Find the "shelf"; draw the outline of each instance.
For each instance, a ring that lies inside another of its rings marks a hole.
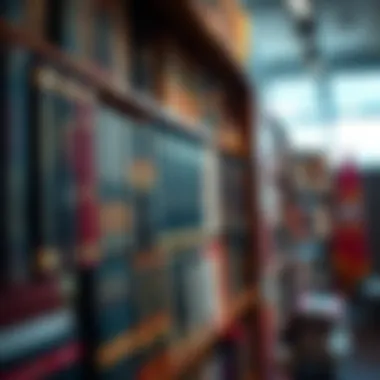
[[[121,359],[127,357],[148,346],[161,337],[169,333],[170,327],[170,319],[166,314],[161,314],[144,322],[143,322],[137,327],[122,334],[112,341],[107,343],[98,350],[97,357],[97,362],[101,368],[108,368],[113,366]]]
[[[172,367],[170,379],[176,379],[185,373],[188,369],[193,367],[218,341],[226,332],[230,326],[240,319],[247,312],[255,305],[257,297],[257,292],[253,290],[249,290],[236,297],[230,308],[228,308],[228,314],[220,325],[221,326],[208,326],[198,331],[183,342],[173,347],[172,350],[171,357]]]
[[[131,89],[122,91],[114,86],[108,76],[102,72],[94,65],[91,62],[77,59],[59,48],[20,28],[11,25],[5,20],[0,18],[0,39],[2,43],[21,46],[27,49],[49,63],[53,64],[58,68],[88,85],[98,96],[100,100],[126,114],[136,117],[145,121],[161,121],[167,129],[183,134],[191,138],[202,142],[205,140],[204,129],[189,122],[183,119],[179,116],[173,115],[157,104],[154,100],[135,90]]]
[[[172,29],[171,31],[191,50],[194,56],[213,72],[215,72],[228,83],[244,91],[247,91],[248,85],[248,81],[243,72],[238,62],[228,50],[223,45],[223,41],[215,36],[194,6],[189,0],[148,0],[152,7],[159,12],[161,16],[165,19]]]

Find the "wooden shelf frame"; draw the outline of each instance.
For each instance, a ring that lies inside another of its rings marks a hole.
[[[200,123],[195,124],[186,120],[178,115],[170,114],[165,108],[161,106],[153,99],[132,88],[122,91],[116,88],[105,74],[100,72],[90,61],[80,60],[61,50],[52,44],[17,27],[11,25],[6,21],[0,18],[0,39],[1,43],[20,46],[39,56],[43,60],[54,65],[56,68],[60,69],[69,75],[89,86],[97,96],[99,100],[125,114],[147,122],[151,122],[156,121],[160,122],[160,126],[181,134],[191,139],[205,144],[207,140],[206,128]],[[228,155],[244,158],[246,155],[235,150],[231,150],[223,146],[217,147],[221,153]]]
[[[175,33],[182,43],[186,44],[194,57],[206,67],[215,72],[230,87],[236,88],[247,96],[249,92],[249,82],[242,68],[231,52],[229,52],[223,44],[223,41],[213,34],[193,4],[188,0],[147,0],[147,3],[157,11]]]
[[[18,27],[13,26],[3,19],[0,18],[0,39],[1,43],[23,47],[39,57],[46,62],[52,64],[74,78],[89,86],[97,96],[99,100],[112,107],[129,116],[135,117],[144,121],[159,121],[169,129],[173,130],[186,135],[186,137],[203,142],[205,139],[204,129],[199,126],[189,122],[179,116],[169,114],[169,112],[159,105],[152,99],[138,91],[131,89],[124,91],[119,90],[113,85],[106,74],[99,71],[95,65],[88,61],[78,59],[63,51],[58,47]]]

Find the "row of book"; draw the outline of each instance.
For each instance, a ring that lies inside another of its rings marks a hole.
[[[172,132],[159,120],[146,123],[131,119],[99,102],[92,89],[29,51],[14,47],[0,49],[0,116],[2,125],[1,174],[1,281],[1,305],[9,305],[0,311],[0,377],[7,379],[55,378],[141,378],[144,369],[165,351],[171,340],[182,339],[193,331],[215,319],[220,311],[225,283],[236,291],[245,285],[240,271],[243,264],[247,238],[237,226],[244,220],[238,213],[245,211],[241,199],[244,171],[239,163],[221,164],[221,183],[205,169],[206,148]],[[90,60],[98,73],[123,92],[132,84],[154,96],[168,108],[194,120],[203,119],[212,141],[224,119],[218,86],[203,85],[205,74],[199,71],[199,80],[193,81],[195,69],[181,58],[179,64],[173,62],[183,55],[171,42],[162,59],[162,46],[156,39],[154,44],[139,43],[146,24],[136,17],[140,1],[132,1],[129,12],[120,1],[82,0],[21,0],[1,2],[0,15],[77,57]],[[235,235],[227,239],[226,250],[210,248],[203,236],[210,233],[218,242],[222,223],[214,212],[221,204],[204,202],[204,192],[211,187],[212,194],[207,199],[215,199],[223,186],[229,187],[219,201],[227,206],[222,218],[228,219]],[[142,332],[154,329],[155,340],[147,342]],[[226,279],[222,263],[225,254],[230,272]],[[209,230],[205,214],[210,215],[215,224]],[[130,19],[141,21],[131,23],[131,35],[126,29]],[[180,67],[178,76],[172,66]]]
[[[155,125],[142,125],[99,103],[89,89],[53,67],[21,49],[5,51],[2,70],[3,96],[4,140],[2,202],[5,218],[2,228],[2,279],[6,288],[53,279],[62,284],[65,291],[63,307],[14,320],[4,327],[3,334],[15,337],[7,339],[0,360],[10,377],[42,369],[39,358],[57,362],[52,370],[68,370],[69,379],[81,358],[89,360],[89,368],[103,369],[99,373],[118,379],[128,369],[132,379],[149,358],[147,353],[130,356],[121,335],[162,314],[172,316],[171,332],[175,339],[180,339],[217,317],[220,294],[218,287],[222,280],[218,276],[215,261],[208,259],[199,233],[204,227],[202,192],[207,178],[203,172],[204,148]],[[60,353],[67,348],[70,364],[47,355],[54,348]],[[162,343],[155,342],[160,349],[166,346],[170,338],[168,329]],[[239,281],[240,264],[233,267],[235,281]],[[233,259],[244,256],[242,247]],[[29,342],[29,334],[41,334]],[[20,344],[19,334],[23,335],[25,343]],[[51,324],[50,334],[43,329]],[[238,195],[230,193],[232,199]]]

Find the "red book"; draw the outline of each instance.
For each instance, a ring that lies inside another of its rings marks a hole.
[[[95,265],[98,261],[100,257],[100,248],[99,244],[100,234],[100,230],[99,207],[97,199],[96,186],[97,188],[95,153],[95,141],[94,130],[95,126],[94,117],[94,108],[91,104],[79,103],[77,106],[77,125],[75,129],[73,141],[74,149],[75,170],[76,174],[78,201],[77,210],[79,255],[78,260],[81,266],[87,267]]]
[[[333,250],[333,261],[335,268],[336,278],[338,285],[345,292],[353,290],[355,286],[368,272],[370,268],[370,259],[369,246],[365,227],[362,182],[361,176],[359,170],[353,162],[346,163],[337,171],[335,183],[336,191],[336,214],[335,227],[332,238]]]
[[[57,281],[46,281],[35,284],[29,284],[18,286],[14,286],[6,289],[2,289],[0,293],[0,326],[12,324],[20,322],[46,312],[59,308],[62,304],[62,294],[59,285]]]

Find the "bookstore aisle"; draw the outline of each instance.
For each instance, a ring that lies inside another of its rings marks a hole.
[[[217,4],[204,0],[161,1],[147,0],[10,0],[0,2],[0,47],[1,195],[0,366],[0,380],[81,379],[165,380],[242,380],[263,379],[261,354],[264,341],[258,328],[261,309],[257,279],[260,272],[256,194],[256,164],[251,144],[255,130],[253,109],[254,91],[244,73],[250,30],[248,12],[239,0],[223,0]]]

